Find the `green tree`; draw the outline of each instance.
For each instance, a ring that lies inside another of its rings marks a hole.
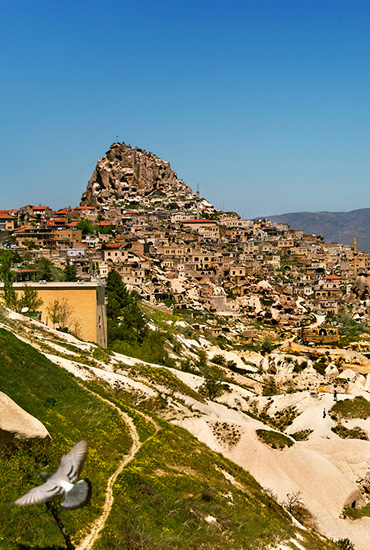
[[[32,288],[25,284],[22,289],[22,293],[21,297],[17,300],[16,304],[16,308],[19,313],[23,308],[27,307],[29,315],[35,314],[43,304],[43,300],[39,296],[37,290]]]
[[[0,277],[3,283],[4,287],[4,302],[7,307],[13,307],[16,302],[16,295],[14,290],[13,285],[15,278],[15,272],[13,268],[14,257],[11,251],[1,251],[0,256]]]
[[[37,263],[37,268],[39,272],[38,275],[39,280],[42,280],[51,281],[54,279],[52,270],[53,266],[53,264],[49,259],[45,258],[41,258]]]
[[[133,344],[142,343],[147,333],[147,322],[137,302],[137,295],[128,291],[120,276],[115,270],[111,270],[108,275],[106,285],[106,292],[108,299],[107,311],[108,325],[108,342],[111,343],[115,341],[125,340]]]
[[[96,230],[96,226],[92,223],[92,221],[86,218],[81,220],[76,224],[77,229],[81,229],[83,237],[94,232]]]
[[[77,281],[77,269],[75,264],[70,262],[69,258],[67,258],[63,272],[64,272],[65,281],[72,282]]]
[[[117,318],[121,316],[123,311],[128,305],[132,300],[131,296],[117,271],[111,270],[107,276],[106,285],[106,292],[108,299],[107,313],[107,317],[111,319],[117,320]]]
[[[271,353],[272,349],[273,349],[273,345],[270,339],[268,338],[266,338],[262,341],[261,346],[261,354],[263,355]]]
[[[224,393],[224,387],[222,383],[218,380],[212,376],[207,375],[205,379],[203,384],[200,386],[199,391],[200,394],[211,400],[213,400],[220,396]]]

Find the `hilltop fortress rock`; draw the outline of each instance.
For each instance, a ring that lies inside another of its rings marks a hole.
[[[80,205],[85,206],[99,206],[113,204],[121,200],[131,202],[136,201],[142,203],[146,198],[175,196],[185,199],[195,199],[196,195],[185,183],[177,178],[177,174],[171,169],[169,162],[162,160],[155,155],[139,148],[134,148],[124,143],[113,143],[107,152],[105,157],[99,159],[91,178],[88,183],[86,192],[82,196]]]

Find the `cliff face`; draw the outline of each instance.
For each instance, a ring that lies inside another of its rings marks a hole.
[[[121,143],[113,143],[104,157],[98,160],[97,165],[88,183],[86,192],[82,196],[80,205],[98,205],[111,204],[121,200],[143,199],[158,195],[167,196],[171,194],[182,195],[187,198],[194,198],[195,194],[185,183],[177,178],[177,174],[172,170],[169,163],[159,158],[152,153]]]

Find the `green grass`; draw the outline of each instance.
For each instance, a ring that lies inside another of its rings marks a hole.
[[[290,435],[297,441],[303,441],[307,440],[309,436],[313,431],[312,429],[306,429],[294,433]]]
[[[222,456],[211,451],[183,429],[158,420],[161,430],[154,436],[148,439],[134,459],[119,477],[115,489],[114,509],[94,550],[117,550],[126,548],[138,550],[195,550],[201,548],[207,550],[260,550],[277,545],[278,541],[289,540],[297,530],[291,523],[287,514],[270,496],[265,493],[250,474]],[[334,550],[337,546],[312,532],[301,530],[302,544],[306,550]],[[228,480],[223,472],[235,480],[235,485]],[[210,516],[216,520],[213,524],[205,520]]]
[[[111,401],[132,417],[144,445],[120,475],[114,488],[114,505],[101,538],[94,544],[94,550],[199,550],[260,550],[290,539],[297,531],[286,512],[259,485],[246,471],[209,449],[186,431],[148,413],[146,418],[139,412],[145,401],[135,406],[137,396],[124,390],[110,388],[98,381],[78,384],[74,377],[4,330],[0,330],[0,388],[7,394],[46,425],[52,436],[52,442],[32,441],[4,448],[0,454],[0,548],[6,550],[61,550],[63,539],[44,505],[18,508],[11,505],[13,501],[39,482],[38,472],[44,470],[54,471],[61,457],[79,438],[88,437],[92,446],[82,474],[93,482],[93,496],[90,505],[78,511],[61,513],[63,521],[76,543],[82,529],[100,514],[108,476],[116,469],[119,458],[129,450],[131,442],[126,426],[116,410],[90,393],[89,389]],[[305,550],[336,550],[338,546],[311,531],[299,530]],[[206,522],[208,515],[216,519],[215,523]],[[235,484],[225,477],[224,472],[235,479]],[[151,418],[160,426],[158,433]]]
[[[361,396],[358,396],[353,399],[346,399],[342,401],[338,401],[330,410],[330,415],[334,418],[338,416],[347,419],[359,418],[363,419],[367,419],[370,415],[370,402]]]
[[[366,506],[359,508],[346,507],[344,510],[344,516],[347,518],[353,519],[354,520],[359,519],[363,517],[369,517],[370,515],[370,505],[366,505]]]
[[[255,431],[258,435],[259,439],[274,449],[282,449],[286,447],[291,447],[294,443],[292,440],[283,434],[270,430],[266,430],[260,429]]]
[[[107,479],[115,470],[119,460],[130,448],[131,440],[126,426],[117,411],[81,387],[73,376],[51,362],[29,345],[25,344],[4,329],[0,329],[0,389],[25,410],[40,420],[48,430],[52,438],[51,442],[40,440],[16,443],[9,447],[3,448],[0,454],[0,535],[6,542],[0,548],[16,548],[18,544],[23,544],[25,548],[31,548],[37,544],[50,546],[60,544],[63,540],[54,522],[50,517],[44,505],[21,507],[13,507],[12,502],[25,493],[32,487],[40,484],[39,471],[55,472],[61,458],[79,439],[88,438],[90,442],[89,455],[82,474],[91,480],[93,485],[93,497],[90,505],[76,512],[62,512],[62,517],[71,536],[78,536],[79,529],[100,515]]]
[[[152,384],[162,386],[174,392],[178,392],[193,398],[199,401],[203,401],[203,398],[195,391],[179,379],[167,369],[162,367],[153,367],[145,365],[136,364],[132,367],[128,367],[130,376],[143,378]]]
[[[361,427],[356,426],[352,429],[349,429],[342,425],[343,424],[339,424],[331,429],[331,430],[340,437],[344,439],[355,439],[368,440],[368,437],[365,431],[360,428]]]
[[[95,382],[89,381],[84,383],[85,386],[118,406],[122,411],[126,413],[134,420],[135,426],[139,436],[140,442],[143,442],[155,433],[155,429],[153,421],[149,418],[149,419],[145,417],[150,415],[148,411],[140,412],[136,406],[135,408],[135,400],[133,396],[124,390],[111,388],[109,385],[103,382]]]
[[[267,545],[277,541],[279,536],[283,538],[290,536],[292,528],[285,512],[264,493],[256,482],[249,474],[222,457],[212,452],[185,431],[162,422],[162,429],[141,448],[134,461],[122,473],[115,488],[114,512],[110,517],[97,548],[102,549],[124,548],[169,549],[221,548],[226,549],[256,548],[258,543]],[[233,476],[245,489],[235,488],[223,475],[222,470]],[[215,517],[217,524],[209,523],[204,519],[209,516]]]

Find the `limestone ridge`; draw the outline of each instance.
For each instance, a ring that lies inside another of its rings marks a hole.
[[[162,160],[152,153],[138,148],[134,148],[124,143],[113,143],[107,152],[105,157],[99,159],[91,178],[88,183],[86,192],[81,197],[81,206],[96,206],[111,205],[121,201],[144,203],[152,198],[160,196],[169,198],[174,197],[186,200],[195,200],[196,196],[188,185],[178,179],[177,175],[171,168],[169,162]]]

